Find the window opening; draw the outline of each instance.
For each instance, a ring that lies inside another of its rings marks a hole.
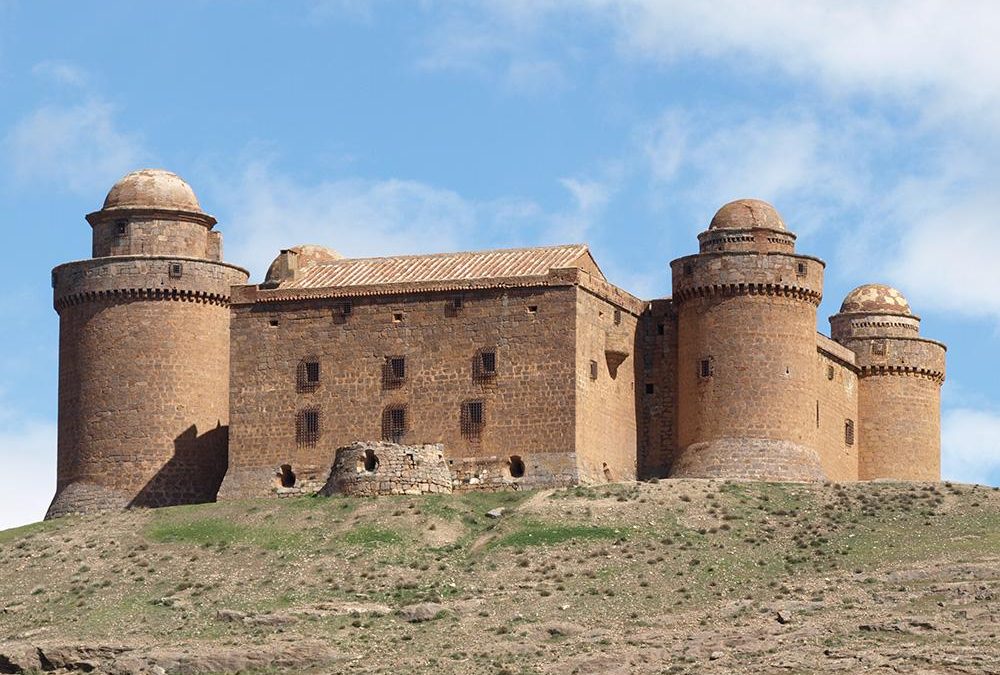
[[[854,421],[848,418],[845,422],[845,444],[848,446],[853,446],[855,439],[855,432]]]
[[[478,350],[474,358],[473,369],[474,380],[479,381],[486,381],[494,379],[497,374],[497,357],[495,348],[486,348]]]
[[[657,334],[660,335],[664,335],[665,333],[665,325],[661,323],[657,325]]]
[[[525,473],[525,464],[520,456],[514,455],[509,458],[509,472],[511,477],[518,478],[523,477]]]
[[[119,237],[123,237],[127,235],[128,231],[127,225],[127,221],[123,220],[118,220],[120,221],[116,221],[116,235]]]
[[[614,311],[614,324],[616,325],[620,325],[622,319],[621,310],[616,308]]]
[[[402,405],[388,406],[383,412],[382,427],[382,436],[384,440],[396,443],[400,443],[407,430],[406,408]]]
[[[402,323],[404,320],[404,314],[401,312],[397,312],[393,313],[393,322],[396,323]]]
[[[835,371],[834,366],[828,364],[827,369],[827,379],[832,381],[834,379],[835,375]]]
[[[591,359],[590,364],[590,379],[595,380],[597,379],[599,374],[598,365],[597,361]]]
[[[315,357],[302,359],[298,364],[296,377],[297,391],[302,392],[313,391],[319,386],[320,380],[320,363]]]
[[[363,466],[365,471],[371,473],[375,472],[379,465],[379,459],[371,448],[365,450],[363,461]]]
[[[538,306],[536,305],[529,305],[527,308],[527,312],[530,314],[536,314],[538,311]]]
[[[390,389],[402,386],[406,379],[406,359],[402,356],[392,356],[386,358],[383,368],[383,382],[384,388]]]
[[[467,438],[475,440],[479,438],[485,424],[484,411],[484,400],[472,400],[463,402],[461,409],[460,422],[462,435]]]
[[[296,440],[298,445],[303,446],[315,446],[319,439],[320,435],[320,411],[316,407],[299,411],[296,417]]]
[[[871,344],[871,354],[878,356],[886,356],[886,341],[883,339],[879,339],[877,340],[873,340]]]
[[[183,271],[183,267],[182,263],[170,263],[169,268],[169,278],[181,278]]]
[[[652,384],[646,384],[645,387],[645,394],[650,395],[654,393],[654,385]]]
[[[700,360],[699,367],[699,373],[700,377],[705,378],[711,377],[714,373],[713,359],[711,357]]]
[[[804,276],[807,272],[807,267],[805,263],[799,262],[797,266],[797,272],[799,276]]]

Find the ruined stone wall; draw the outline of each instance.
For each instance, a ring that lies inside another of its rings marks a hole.
[[[325,496],[336,494],[363,496],[440,493],[452,493],[452,479],[444,457],[444,450],[442,445],[402,445],[384,442],[357,442],[337,450],[327,483],[319,493]]]
[[[190,219],[178,217],[176,213],[147,210],[133,210],[126,214],[113,212],[93,214],[93,243],[92,254],[94,258],[129,255],[168,255],[221,261],[220,233],[212,231],[210,236],[211,217],[193,215]]]
[[[685,457],[674,464],[671,476],[723,475],[734,478],[811,479],[819,472],[815,421],[816,307],[821,299],[823,263],[815,258],[781,253],[731,253],[721,252],[684,257],[672,262],[674,300],[678,316],[678,413],[677,417],[678,451]],[[751,453],[728,453],[742,444],[756,449]],[[775,453],[760,451],[768,441],[775,441]],[[727,452],[716,452],[711,445],[724,441]],[[787,459],[796,447],[800,450],[799,460]],[[710,467],[717,461],[725,462],[719,473]],[[705,454],[704,462],[691,456]]]
[[[637,425],[637,471],[640,478],[667,477],[674,458],[676,446],[675,423],[677,392],[676,370],[677,354],[677,319],[671,299],[660,299],[649,302],[649,310],[641,316],[637,330],[637,355],[635,362]]]
[[[274,467],[282,465],[328,467],[336,449],[357,440],[382,439],[384,416],[391,407],[405,406],[406,431],[397,440],[405,444],[443,443],[448,461],[476,459],[485,467],[507,469],[512,455],[522,459],[525,474],[516,481],[524,486],[553,484],[575,476],[575,286],[475,289],[390,295],[385,294],[253,304],[233,304],[230,463],[219,498],[267,494],[273,483]],[[314,442],[297,441],[296,416],[310,409],[319,413],[319,432]],[[314,386],[298,387],[297,374],[305,361],[319,363],[319,382]],[[463,428],[463,411],[469,402],[482,402],[482,425]],[[495,352],[495,375],[480,371],[483,350]],[[405,378],[391,378],[391,357],[405,358]],[[475,477],[476,469],[466,465],[468,477]]]
[[[637,459],[635,361],[638,317],[627,309],[618,306],[583,289],[578,289],[576,319],[576,445],[580,480],[584,482],[635,480]]]
[[[945,374],[945,347],[939,343],[917,337],[863,338],[842,338],[843,343],[855,352],[860,369],[859,392],[860,441],[859,456],[859,476],[862,480],[885,479],[908,480],[940,480],[940,389]]]
[[[246,280],[246,273],[233,266],[187,261],[181,279],[171,279],[167,273],[168,259],[113,259],[66,264],[54,270],[55,306],[60,315],[60,342],[57,494],[47,515],[52,516],[78,511],[121,508],[123,499],[131,506],[157,506],[213,500],[225,469],[227,437],[229,380],[229,313],[226,303],[229,285]]]
[[[823,470],[830,481],[853,481],[858,479],[858,452],[863,431],[858,412],[858,378],[853,366],[854,354],[823,335],[817,335],[819,342],[816,357],[816,409],[817,445]]]

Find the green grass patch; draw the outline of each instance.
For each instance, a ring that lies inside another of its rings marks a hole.
[[[342,536],[342,540],[349,544],[367,546],[371,546],[383,544],[389,545],[402,543],[403,539],[397,531],[390,529],[371,526],[359,526],[347,532]]]
[[[0,532],[0,544],[4,544],[28,537],[32,535],[50,531],[56,528],[67,519],[59,519],[53,520],[42,521],[1,531]]]
[[[518,547],[540,545],[553,545],[568,541],[583,540],[596,540],[626,538],[629,534],[628,530],[609,527],[578,525],[555,525],[533,521],[525,523],[516,531],[502,537],[496,541],[495,546],[513,546]]]
[[[204,546],[227,546],[237,543],[253,544],[268,550],[285,550],[299,547],[302,543],[302,535],[276,526],[259,526],[213,518],[173,521],[164,518],[153,523],[146,529],[146,537],[154,542],[163,543],[186,543]]]

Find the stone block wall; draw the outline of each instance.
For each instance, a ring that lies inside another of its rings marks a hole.
[[[677,394],[676,366],[677,360],[677,316],[670,298],[650,301],[648,311],[641,315],[637,331],[637,355],[635,362],[637,425],[637,471],[640,478],[667,477],[676,449],[675,419]]]
[[[251,496],[271,488],[256,481],[274,466],[329,465],[336,449],[357,440],[382,439],[384,417],[391,408],[405,407],[405,432],[396,440],[408,445],[443,443],[447,459],[480,458],[485,467],[518,456],[524,464],[526,481],[541,457],[558,458],[557,466],[545,466],[554,475],[576,475],[575,459],[575,334],[576,287],[493,288],[399,294],[388,293],[268,303],[243,300],[234,305],[232,317],[231,420],[229,467],[220,498]],[[318,436],[308,443],[297,437],[297,420],[306,411],[318,412]],[[318,363],[319,379],[315,386],[300,387],[296,378],[304,362]],[[482,402],[482,424],[463,428],[463,411],[470,402]],[[477,372],[483,350],[495,353],[495,374]],[[404,358],[404,377],[393,378],[391,358]]]
[[[852,481],[858,479],[858,464],[859,450],[864,429],[858,413],[858,381],[853,352],[821,335],[817,335],[818,342],[815,373],[817,445],[823,470],[829,480],[838,481]]]

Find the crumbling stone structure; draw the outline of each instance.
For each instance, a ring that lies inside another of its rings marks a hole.
[[[327,483],[319,492],[323,495],[340,494],[362,496],[441,493],[453,492],[451,474],[444,458],[444,449],[442,445],[406,446],[388,442],[356,442],[337,450]]]
[[[221,239],[188,185],[169,172],[146,170],[127,175],[110,192],[103,208],[87,217],[94,229],[93,258],[53,269],[55,305],[61,319],[58,490],[49,514],[316,491],[329,480],[354,493],[418,489],[509,489],[673,476],[781,480],[938,479],[940,470],[940,386],[944,378],[944,345],[919,336],[919,321],[897,290],[869,284],[852,292],[832,320],[832,339],[815,332],[825,263],[795,250],[795,237],[772,206],[755,199],[723,205],[699,239],[699,253],[672,261],[673,297],[644,301],[609,283],[585,245],[361,259],[350,259],[320,245],[295,246],[279,253],[262,283],[246,285],[247,272],[221,261]],[[400,446],[438,446],[449,480],[408,473]],[[357,471],[361,447],[382,455],[376,470]],[[381,451],[356,441],[385,441]]]

